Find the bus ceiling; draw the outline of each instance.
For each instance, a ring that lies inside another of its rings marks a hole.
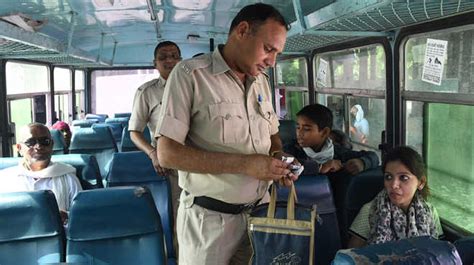
[[[151,66],[152,62],[150,58],[154,48],[160,40],[174,40],[181,48],[185,59],[196,53],[209,51],[215,45],[225,43],[232,18],[243,6],[256,1],[229,0],[225,1],[210,0],[26,0],[24,1],[1,1],[0,6],[0,59],[27,59],[46,62],[58,65],[69,65],[82,67],[121,66]],[[328,0],[320,1],[298,0],[268,0],[264,3],[273,5],[282,12],[291,26],[284,52],[288,54],[304,54],[314,49],[360,38],[376,36],[392,36],[394,30],[410,25],[474,11],[474,1],[405,1],[371,0]]]

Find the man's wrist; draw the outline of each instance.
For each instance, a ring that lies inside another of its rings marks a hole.
[[[148,152],[148,156],[151,160],[152,157],[150,156],[154,153],[156,153],[156,149],[152,149],[152,150]]]

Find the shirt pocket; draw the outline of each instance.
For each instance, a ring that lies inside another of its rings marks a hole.
[[[269,141],[270,139],[271,126],[273,119],[273,115],[275,115],[273,109],[273,107],[271,103],[266,101],[263,101],[258,104],[257,109],[258,107],[258,113],[256,121],[258,126],[260,135],[259,137],[261,141]]]
[[[218,135],[223,143],[228,144],[241,143],[247,138],[248,134],[248,123],[246,117],[246,112],[243,104],[235,103],[217,103],[209,106],[209,110],[211,122],[211,124],[216,124],[215,134]]]

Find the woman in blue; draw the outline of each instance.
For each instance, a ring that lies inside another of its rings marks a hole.
[[[437,238],[442,235],[442,231],[438,214],[436,210],[427,200],[429,192],[425,166],[421,157],[415,150],[405,146],[395,148],[388,153],[382,165],[384,173],[384,189],[370,202],[364,205],[352,224],[349,231],[351,235],[348,245],[350,248],[363,246],[367,244],[376,244],[408,238],[427,235]]]

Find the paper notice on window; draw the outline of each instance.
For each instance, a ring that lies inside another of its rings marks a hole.
[[[318,83],[324,87],[328,86],[326,81],[327,79],[328,63],[328,62],[321,58],[320,59],[317,75],[317,83]]]
[[[423,69],[422,77],[422,81],[423,81],[440,86],[442,77],[446,54],[448,42],[443,40],[427,39]]]

